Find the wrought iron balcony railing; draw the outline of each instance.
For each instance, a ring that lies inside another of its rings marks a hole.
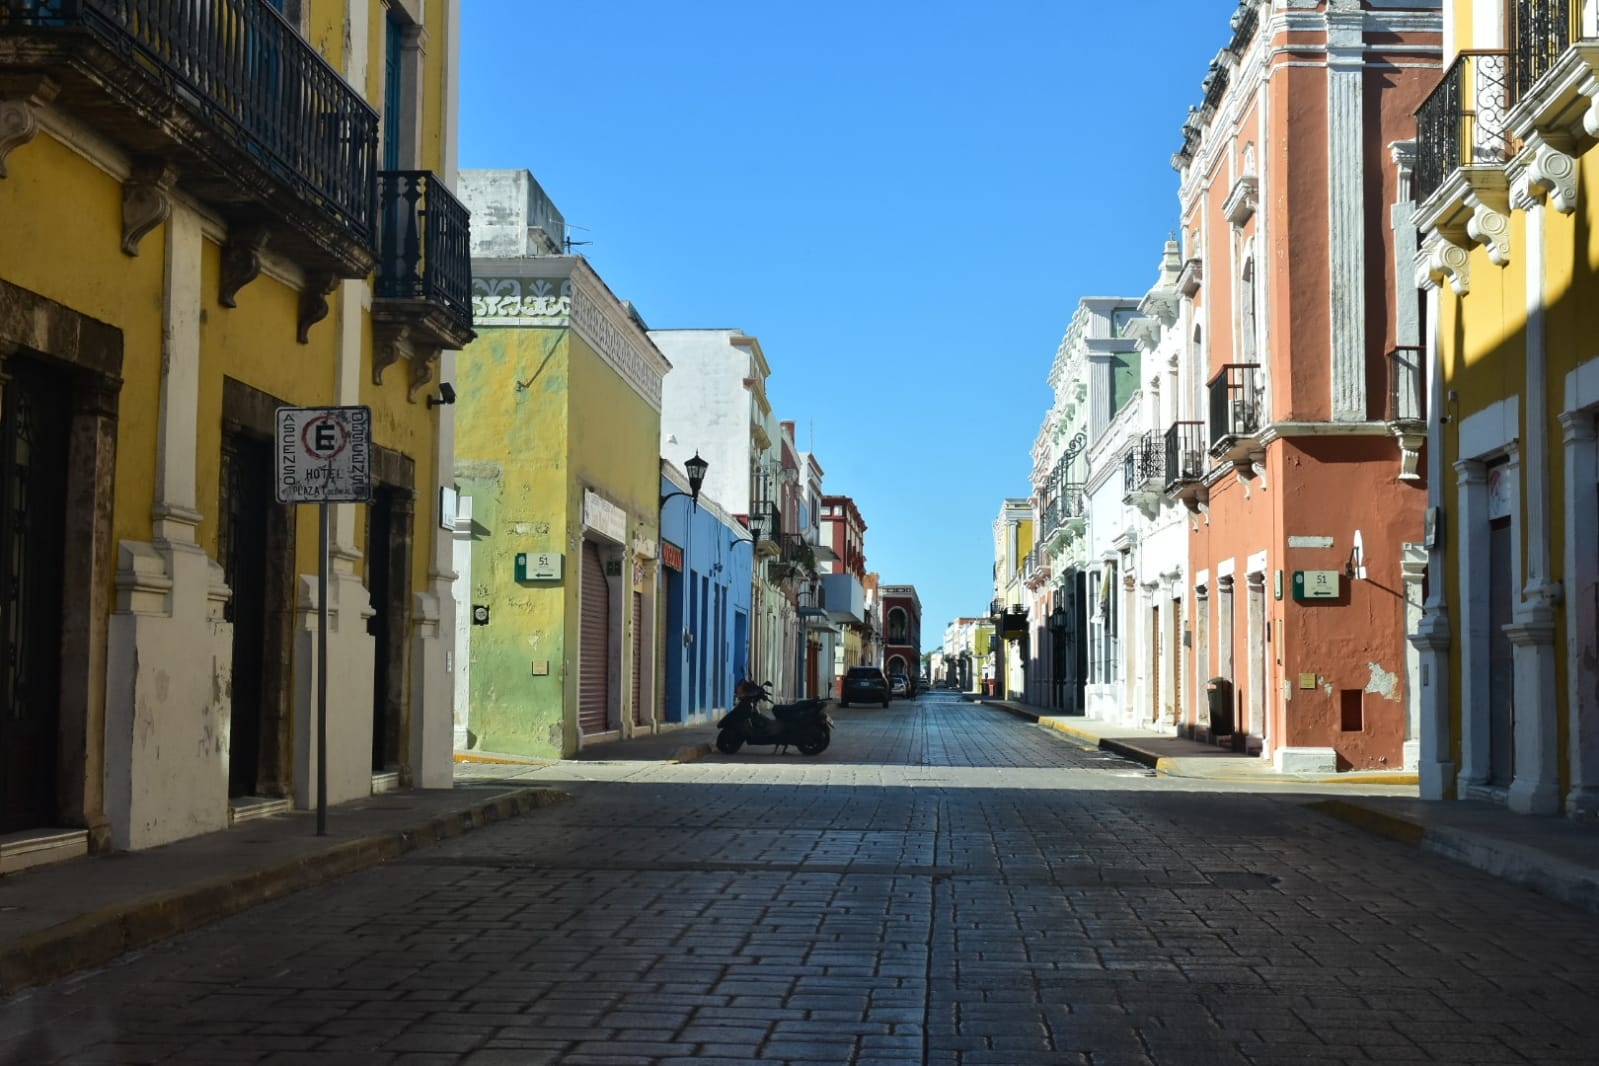
[[[172,158],[180,184],[205,200],[228,207],[246,198],[257,211],[274,192],[261,181],[290,192],[316,218],[299,229],[337,231],[301,233],[300,242],[331,252],[333,262],[318,264],[350,277],[369,273],[375,241],[375,184],[378,116],[361,95],[265,0],[0,0],[0,33],[8,73],[40,72],[65,83],[57,102],[132,153]],[[281,251],[297,242],[275,232],[272,246]],[[362,254],[352,254],[343,243],[354,242]]]
[[[1556,62],[1570,44],[1583,37],[1582,14],[1583,3],[1578,0],[1517,0],[1515,14],[1514,88],[1516,101],[1525,98],[1535,83],[1552,70]]]
[[[1260,428],[1262,395],[1257,379],[1258,364],[1225,364],[1208,383],[1210,414],[1210,442],[1213,453],[1239,439],[1249,436]]]
[[[470,296],[471,268],[469,213],[437,175],[427,171],[383,171],[378,174],[380,234],[375,296],[380,299],[417,302],[424,311],[435,309],[444,315],[442,345],[460,349],[473,338]]]
[[[1427,387],[1423,349],[1418,346],[1399,346],[1387,353],[1387,365],[1389,374],[1386,421],[1392,424],[1425,422],[1427,417]]]
[[[1454,170],[1469,165],[1503,163],[1509,156],[1506,117],[1511,104],[1510,53],[1503,51],[1467,51],[1460,54],[1416,112],[1417,144],[1413,191],[1417,204],[1425,201],[1439,189]]]
[[[1164,438],[1164,481],[1168,492],[1182,484],[1201,480],[1205,472],[1204,424],[1198,421],[1177,421],[1166,430]]]
[[[1131,494],[1160,479],[1164,471],[1163,459],[1160,444],[1152,431],[1147,431],[1130,445],[1123,458],[1124,476],[1124,490],[1126,494]]]

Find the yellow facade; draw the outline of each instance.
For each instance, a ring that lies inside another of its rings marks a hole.
[[[1553,17],[1513,33],[1518,5],[1504,3],[1489,17],[1481,4],[1446,4],[1447,37],[1456,51],[1438,88],[1419,114],[1417,216],[1428,310],[1431,383],[1429,434],[1432,522],[1428,603],[1413,641],[1436,680],[1423,691],[1422,789],[1430,798],[1494,798],[1523,813],[1599,814],[1599,673],[1596,664],[1595,593],[1599,586],[1599,456],[1595,446],[1599,369],[1592,342],[1592,308],[1599,297],[1599,158],[1586,131],[1589,101],[1571,88],[1594,75],[1588,52],[1595,30],[1573,3],[1568,21]],[[1471,101],[1479,117],[1452,139],[1447,135],[1461,101]]]
[[[560,291],[561,312],[503,323],[482,319],[479,339],[460,356],[455,481],[472,506],[472,548],[463,581],[471,590],[472,606],[488,608],[487,623],[472,627],[467,662],[471,697],[467,745],[484,752],[553,757],[653,727],[659,680],[655,593],[659,535],[660,384],[668,363],[583,260],[565,255],[476,262],[479,291]],[[584,627],[588,551],[603,558],[607,623],[598,643]],[[560,577],[517,576],[517,556],[544,553],[561,557]],[[585,656],[604,660],[603,683],[585,672]]]
[[[0,429],[15,440],[55,379],[70,385],[71,448],[56,466],[12,448],[5,463],[37,463],[37,476],[66,483],[60,511],[16,531],[46,565],[64,569],[66,592],[48,611],[40,663],[61,659],[61,678],[33,708],[50,771],[28,786],[49,800],[0,813],[0,832],[37,826],[80,828],[87,846],[141,847],[227,826],[241,803],[315,803],[310,732],[318,537],[317,508],[278,505],[272,495],[272,413],[280,406],[369,405],[390,572],[371,574],[367,505],[332,507],[333,708],[329,716],[329,802],[370,795],[376,773],[406,783],[448,784],[450,711],[443,635],[450,629],[448,533],[439,530],[440,461],[449,462],[449,409],[430,406],[448,352],[471,338],[470,305],[436,273],[454,254],[467,277],[464,212],[456,248],[429,241],[427,262],[404,254],[385,198],[398,173],[426,173],[425,206],[442,215],[452,202],[444,104],[456,73],[450,2],[305,0],[298,22],[276,20],[253,32],[250,54],[228,51],[233,26],[192,26],[167,5],[134,1],[100,22],[68,10],[41,28],[23,14],[0,15],[2,75],[0,153],[0,362],[19,382]],[[325,60],[343,80],[296,113],[225,96],[192,106],[235,73],[270,63],[289,94]],[[389,39],[406,42],[399,97],[423,116],[410,130],[380,112]],[[204,52],[218,82],[172,94],[153,68]],[[241,611],[255,656],[251,685],[235,685]],[[50,559],[48,526],[65,522],[65,557]],[[383,170],[384,140],[393,138],[400,171]],[[238,699],[259,698],[244,729]],[[393,360],[376,382],[374,356]],[[0,775],[29,776],[8,760]],[[388,737],[372,745],[389,712]]]

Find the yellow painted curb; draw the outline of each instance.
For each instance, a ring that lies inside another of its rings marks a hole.
[[[455,752],[454,761],[459,763],[503,765],[520,765],[539,766],[554,765],[557,760],[542,759],[531,757],[524,757],[509,755],[487,755],[469,752]]]

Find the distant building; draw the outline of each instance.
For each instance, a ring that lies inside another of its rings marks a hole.
[[[921,650],[921,603],[913,585],[881,585],[879,589],[883,630],[883,670],[891,677],[896,674],[903,674],[914,683],[920,672]]]

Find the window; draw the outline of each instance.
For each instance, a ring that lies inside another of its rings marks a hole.
[[[1256,363],[1256,301],[1254,265],[1252,257],[1245,260],[1240,279],[1239,296],[1239,328],[1238,361],[1247,364]]]

